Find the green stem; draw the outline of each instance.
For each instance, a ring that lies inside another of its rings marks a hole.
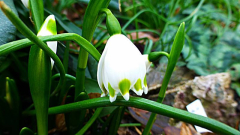
[[[86,11],[83,23],[83,31],[82,29],[83,36],[87,41],[91,42],[93,35],[94,32],[100,19],[99,12],[102,8],[106,8],[108,5],[110,1],[111,0],[103,0],[99,1],[91,0],[90,1],[86,10]],[[78,62],[78,64],[76,76],[75,93],[75,100],[79,93],[85,91],[85,84],[84,86],[85,80],[85,71],[87,64],[88,56],[88,52],[85,52],[87,51],[81,49],[79,53]]]
[[[65,33],[63,34],[54,35],[48,36],[37,37],[44,42],[49,41],[73,41],[75,42],[84,49],[88,52],[93,56],[95,60],[99,61],[101,55],[98,51],[92,44],[82,37],[77,34],[73,33]],[[1,45],[0,48],[0,56],[2,56],[10,53],[17,50],[33,45],[34,43],[28,39],[23,39],[15,41],[5,44]]]
[[[116,101],[112,103],[110,102],[108,97],[101,97],[103,98],[98,98],[90,99],[82,101],[54,107],[49,108],[49,114],[55,114],[71,112],[76,111],[83,109],[91,109],[100,107],[115,106],[119,106],[134,107],[150,111],[154,113],[156,113],[169,117],[177,119],[183,121],[206,128],[216,133],[223,134],[240,134],[240,132],[233,128],[220,122],[210,118],[198,115],[179,109],[153,101],[146,99],[138,97],[131,97],[128,102],[121,97],[118,97]],[[35,115],[35,110],[27,112],[23,112],[23,115],[27,116],[31,115]]]
[[[74,76],[67,74],[65,74],[65,77],[74,81],[76,81],[76,78]],[[60,75],[58,72],[57,74],[53,75],[51,79],[53,80],[61,76]]]
[[[126,107],[122,106],[120,106],[113,112],[114,114],[113,118],[114,116],[113,120],[112,118],[110,124],[108,128],[109,128],[108,130],[108,134],[111,135],[116,135],[117,133],[117,131],[120,125],[122,118],[124,114],[124,111]]]
[[[37,32],[40,30],[41,26],[44,21],[44,11],[43,0],[29,0],[29,2],[32,18],[31,16],[32,20],[33,18],[34,26]]]
[[[68,71],[68,67],[69,63],[68,65],[69,59],[69,52],[70,48],[69,43],[69,42],[66,43],[66,47],[64,51],[63,64],[66,74]]]
[[[109,4],[110,0],[90,0],[87,7],[86,12],[84,16],[82,34],[84,35],[82,35],[87,41],[91,42],[92,38],[93,38],[93,34],[100,20],[99,12],[102,8],[106,8]],[[74,97],[75,101],[77,99],[79,94],[83,92],[85,92],[85,71],[87,66],[88,56],[88,52],[83,49],[80,49],[78,60],[76,76],[75,91]],[[85,115],[84,117],[83,115],[79,117],[79,119],[78,121],[76,118],[75,123],[78,122],[84,121]],[[80,114],[81,113],[82,114],[86,113],[86,110],[81,110]],[[69,116],[72,117],[77,117],[79,116],[71,115]],[[72,123],[74,123],[75,122],[69,122],[70,127]]]
[[[138,126],[142,126],[142,124],[140,123],[123,123],[125,124],[120,124],[120,127],[129,127]]]
[[[75,134],[77,135],[83,135],[87,130],[93,123],[98,117],[100,114],[103,108],[97,108],[97,109],[94,113],[92,117],[90,119],[80,131]]]
[[[151,52],[148,57],[149,61],[153,62],[158,60],[160,57],[161,56],[166,56],[169,60],[169,54],[166,52],[161,51],[159,52]]]

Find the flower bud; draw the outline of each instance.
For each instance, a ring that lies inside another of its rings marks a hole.
[[[44,22],[39,31],[37,35],[38,36],[42,36],[57,35],[56,23],[54,15],[49,15]],[[50,49],[56,54],[57,48],[57,41],[48,41],[47,44]],[[51,67],[53,67],[54,63],[54,62],[51,58]]]

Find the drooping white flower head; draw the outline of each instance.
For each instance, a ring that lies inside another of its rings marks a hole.
[[[57,34],[56,23],[54,15],[49,15],[45,20],[40,29],[37,35],[38,36],[44,36],[55,35]],[[56,53],[57,49],[57,41],[48,41],[47,44],[50,49],[55,53]],[[51,58],[51,67],[53,67],[54,63],[54,62]]]
[[[29,0],[21,0],[24,6],[29,9]]]
[[[148,61],[147,55],[142,55],[133,43],[125,36],[121,34],[118,34],[111,36],[107,42],[106,46],[100,59],[98,66],[97,77],[98,83],[102,91],[103,92],[101,96],[104,96],[109,93],[109,97],[111,102],[115,101],[118,93],[121,93],[125,100],[129,100],[129,90],[131,89],[138,95],[142,95],[143,91],[146,95],[148,91],[146,79],[146,72],[151,62]]]

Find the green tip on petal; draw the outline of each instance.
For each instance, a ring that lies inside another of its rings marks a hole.
[[[138,91],[142,89],[142,85],[141,81],[142,83],[141,79],[138,79],[134,86],[135,90]]]
[[[54,15],[49,15],[46,19],[41,27],[39,32],[38,35],[39,36],[55,35],[57,35],[57,31],[55,18]]]
[[[56,24],[54,16],[52,14],[53,17],[50,18],[48,23],[47,24],[47,30],[51,32],[53,35],[57,35],[57,30],[56,32],[57,27],[56,29]]]
[[[131,84],[130,80],[126,79],[122,79],[124,80],[120,81],[119,86],[119,90],[120,88],[121,93],[125,100],[129,100],[129,91]]]
[[[115,95],[115,91],[110,84],[111,83],[108,83],[109,95],[112,97],[116,96]]]
[[[114,90],[110,84],[109,82],[108,84],[109,96],[110,102],[114,102],[116,100],[117,94],[115,90]]]
[[[147,84],[146,76],[145,74],[144,81],[144,85],[146,88]]]
[[[135,84],[133,89],[132,89],[137,95],[142,96],[143,91],[142,86],[142,80],[139,78]]]
[[[104,95],[108,94],[108,92],[105,87],[103,83],[102,84],[102,91],[104,94]],[[111,85],[110,87],[112,88]],[[110,84],[109,83],[109,85],[110,85]]]

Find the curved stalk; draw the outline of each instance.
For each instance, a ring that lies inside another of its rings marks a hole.
[[[44,42],[49,41],[73,41],[75,42],[84,49],[88,52],[93,56],[95,60],[99,61],[101,55],[98,51],[92,44],[82,37],[77,34],[73,33],[65,33],[63,34],[54,35],[48,36],[37,37]],[[19,40],[4,44],[0,46],[0,56],[5,55],[11,52],[27,47],[33,45],[34,43],[28,39],[22,39],[20,40]]]
[[[127,101],[123,99],[123,98],[119,96],[116,101],[112,103],[110,102],[108,97],[106,97],[91,99],[86,100],[68,104],[49,108],[49,115],[53,114],[66,113],[80,110],[85,109],[91,109],[99,107],[116,106],[124,106],[129,107],[129,106],[150,111],[154,113],[156,113],[169,117],[177,119],[183,121],[206,128],[216,133],[223,134],[240,134],[240,132],[233,128],[220,122],[210,118],[198,115],[179,109],[160,103],[146,99],[138,97],[132,97]],[[35,115],[35,110],[31,111],[25,112],[23,112],[23,115],[28,116]]]

